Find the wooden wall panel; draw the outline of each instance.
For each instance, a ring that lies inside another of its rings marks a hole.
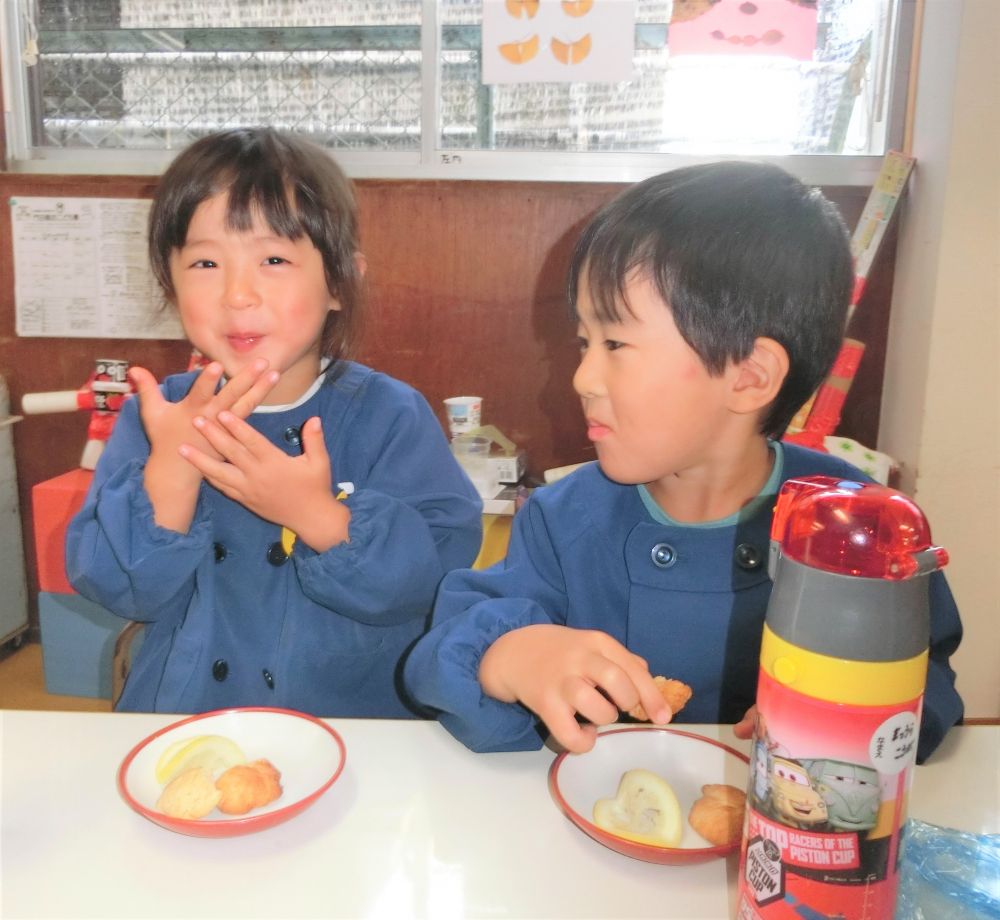
[[[570,382],[577,355],[574,326],[569,322],[564,295],[564,275],[573,242],[589,216],[623,187],[615,183],[443,182],[360,180],[357,184],[364,250],[369,264],[370,313],[366,337],[357,358],[420,388],[444,422],[441,400],[450,395],[474,394],[484,397],[484,423],[495,424],[528,452],[530,474],[592,457]],[[6,376],[15,410],[25,392],[76,388],[86,380],[96,357],[120,357],[146,366],[158,376],[183,370],[189,357],[186,343],[133,340],[18,338],[14,335],[14,289],[9,208],[0,208],[0,372]],[[15,426],[15,442],[31,595],[37,590],[30,509],[30,487],[76,466],[85,438],[87,413],[28,417]],[[858,383],[850,395],[842,432],[873,446],[876,438],[891,284],[891,260],[880,261],[851,331],[870,343]],[[153,177],[48,176],[0,174],[2,197],[36,195],[149,197],[156,186]],[[828,188],[852,227],[867,197],[864,189]]]

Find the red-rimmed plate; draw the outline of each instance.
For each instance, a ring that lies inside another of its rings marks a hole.
[[[332,786],[343,770],[346,757],[345,745],[337,732],[318,719],[296,711],[272,708],[238,708],[211,712],[182,719],[152,734],[137,744],[124,758],[117,775],[118,790],[128,805],[141,815],[171,831],[194,836],[215,837],[235,836],[265,830],[290,819],[309,807]],[[218,734],[229,738],[239,746],[250,761],[261,758],[267,758],[281,773],[282,794],[277,800],[244,816],[229,816],[216,811],[199,820],[172,818],[155,809],[163,787],[155,779],[156,761],[171,744],[203,734]]]
[[[560,753],[549,769],[549,787],[553,799],[571,821],[594,840],[626,856],[654,863],[676,865],[692,864],[726,856],[738,849],[738,842],[725,846],[712,846],[691,828],[686,819],[692,805],[701,795],[701,786],[712,783],[730,784],[742,790],[747,786],[749,762],[745,755],[722,743],[676,729],[643,726],[607,730],[600,733],[592,750],[583,754]],[[637,768],[643,768],[659,775],[670,784],[677,796],[685,817],[684,835],[677,848],[658,847],[631,841],[608,832],[595,825],[592,820],[594,804],[600,799],[615,796],[623,772]]]

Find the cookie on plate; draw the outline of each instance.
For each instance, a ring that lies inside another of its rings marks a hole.
[[[200,819],[210,813],[220,801],[222,794],[216,786],[212,773],[206,767],[194,767],[179,773],[166,785],[157,802],[156,807],[160,812],[174,818],[185,819]]]

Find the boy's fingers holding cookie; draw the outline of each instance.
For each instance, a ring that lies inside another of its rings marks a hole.
[[[652,721],[659,724],[667,722],[683,708],[691,697],[692,692],[689,686],[678,680],[658,676],[641,682],[643,693],[639,705],[629,710],[628,714],[633,718],[642,721]],[[664,719],[664,706],[670,714]],[[652,694],[646,699],[652,686]]]
[[[656,724],[665,724],[672,720],[674,712],[666,703],[653,679],[647,672],[644,678],[636,683],[639,691],[639,699],[636,705],[626,710],[631,717],[642,721],[650,721]]]

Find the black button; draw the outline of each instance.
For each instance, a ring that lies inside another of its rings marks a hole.
[[[677,556],[675,551],[670,545],[663,543],[659,543],[654,546],[651,551],[651,558],[654,564],[660,568],[667,568],[673,565],[676,561]]]
[[[228,674],[229,668],[228,663],[223,659],[217,659],[212,666],[212,673],[213,677],[216,681],[221,682],[225,680]]]
[[[222,543],[217,542],[213,543],[215,563],[221,563],[227,556],[227,551],[225,547]]]
[[[277,567],[282,565],[288,560],[288,555],[285,551],[280,541],[276,541],[269,546],[266,555],[267,561],[272,565]]]
[[[294,446],[299,446],[301,443],[301,433],[298,427],[291,426],[286,428],[283,434],[284,440],[288,443]]]
[[[749,571],[754,571],[760,568],[763,563],[763,555],[755,545],[748,543],[741,543],[736,547],[735,554],[735,560],[737,565],[742,569]]]
[[[272,673],[267,669],[263,669],[262,672],[264,680],[268,687],[272,690],[274,689],[274,679]]]

